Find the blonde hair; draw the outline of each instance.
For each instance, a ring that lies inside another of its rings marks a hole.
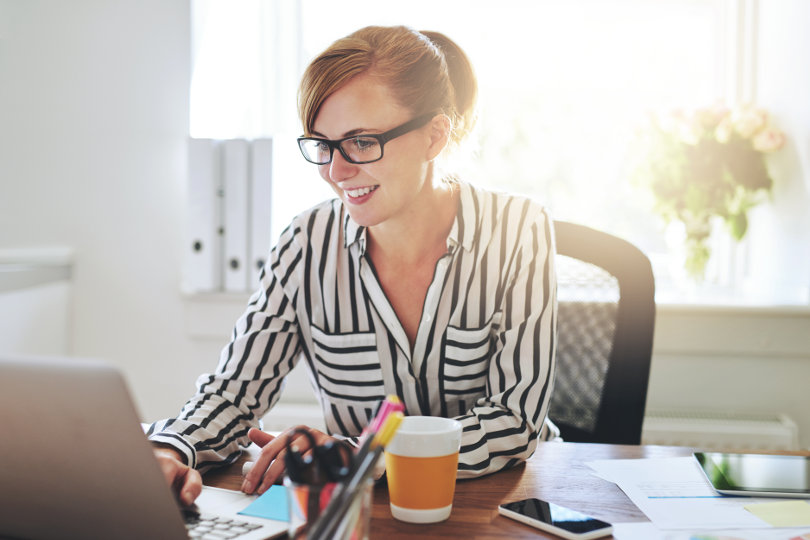
[[[305,71],[299,88],[298,101],[299,114],[305,134],[310,135],[321,106],[328,97],[356,76],[368,72],[388,86],[401,106],[411,110],[415,116],[436,111],[446,114],[452,122],[451,142],[458,143],[468,135],[475,123],[475,104],[477,96],[477,82],[472,66],[461,48],[441,33],[426,31],[419,32],[404,26],[384,27],[369,25],[335,42],[313,60]]]

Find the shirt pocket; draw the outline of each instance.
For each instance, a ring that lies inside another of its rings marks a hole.
[[[493,330],[497,327],[500,320],[500,313],[497,313],[481,327],[471,329],[448,326],[445,337],[442,381],[446,398],[450,400],[472,395],[483,395],[486,390],[486,380],[490,362],[493,343]]]
[[[357,403],[376,402],[383,400],[385,396],[382,373],[377,350],[376,334],[372,332],[341,334],[328,334],[313,325],[311,328],[313,341],[314,363],[321,391],[329,401],[334,403],[345,402]]]

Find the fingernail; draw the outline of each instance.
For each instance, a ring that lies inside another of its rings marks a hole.
[[[252,484],[249,480],[245,479],[242,486],[242,491],[248,493],[252,492]]]

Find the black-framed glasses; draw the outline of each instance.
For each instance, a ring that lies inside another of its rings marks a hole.
[[[378,134],[367,134],[355,135],[337,140],[309,137],[301,137],[297,139],[300,150],[305,159],[311,163],[319,165],[327,164],[332,161],[334,150],[338,150],[347,162],[355,164],[364,164],[374,162],[382,159],[384,145],[389,141],[424,126],[437,113],[428,113],[417,117],[388,131]]]

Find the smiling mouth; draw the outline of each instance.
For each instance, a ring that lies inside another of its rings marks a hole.
[[[356,189],[344,190],[344,191],[349,197],[356,198],[361,197],[370,193],[378,188],[380,186],[367,186],[369,187],[364,187]]]

